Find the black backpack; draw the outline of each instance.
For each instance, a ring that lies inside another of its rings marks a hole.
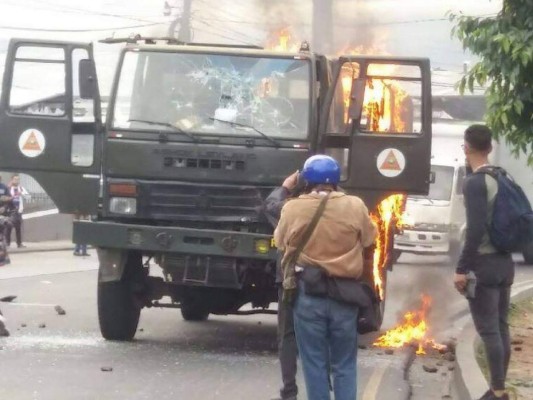
[[[497,181],[498,187],[498,191],[494,201],[492,220],[488,230],[489,238],[496,249],[503,252],[521,251],[525,246],[533,241],[533,211],[530,203],[523,190],[505,170],[499,167],[482,167],[478,172],[487,174],[491,176]]]

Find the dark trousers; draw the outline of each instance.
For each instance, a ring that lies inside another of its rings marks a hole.
[[[483,342],[485,348],[490,374],[491,388],[495,390],[504,390],[506,377],[510,359],[511,351],[508,317],[510,302],[511,287],[514,277],[514,265],[510,255],[500,254],[480,256],[479,262],[475,272],[477,278],[477,282],[475,298],[468,301],[475,327]]]
[[[298,390],[296,382],[297,364],[298,353],[294,326],[293,305],[287,302],[282,302],[283,293],[283,289],[280,284],[278,291],[278,345],[279,357],[283,386],[280,391],[280,397],[283,399],[289,399],[297,396]]]
[[[7,225],[6,234],[6,241],[8,246],[10,245],[11,241],[11,234],[13,226],[15,229],[17,246],[18,245],[19,247],[22,243],[22,222],[23,224],[22,216],[21,214],[17,212],[12,217],[12,224]]]

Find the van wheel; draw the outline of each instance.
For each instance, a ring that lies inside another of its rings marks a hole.
[[[185,321],[203,321],[207,320],[210,313],[208,308],[205,303],[205,301],[201,298],[200,294],[193,291],[187,291],[183,296],[181,302],[181,315]]]
[[[126,263],[124,275],[120,281],[104,282],[98,282],[97,293],[97,300],[98,316],[101,334],[106,340],[129,341],[133,339],[135,335],[139,320],[142,304],[137,295],[143,283],[142,257],[138,254],[129,253]]]
[[[533,242],[531,242],[528,246],[527,244],[523,250],[523,254],[524,260],[527,265],[533,265]]]

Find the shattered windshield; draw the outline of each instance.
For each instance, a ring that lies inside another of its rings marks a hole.
[[[188,132],[210,135],[257,136],[254,128],[271,137],[294,139],[305,139],[308,133],[310,98],[310,61],[290,58],[273,58],[245,56],[159,52],[130,52],[125,53],[113,114],[113,128],[154,131],[154,123],[159,123],[158,130],[172,130],[172,126]]]

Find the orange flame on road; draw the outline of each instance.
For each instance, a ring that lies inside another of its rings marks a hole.
[[[406,345],[417,345],[417,355],[426,354],[426,348],[444,349],[446,346],[439,344],[433,339],[429,337],[429,332],[427,318],[427,314],[431,307],[432,300],[430,296],[423,294],[421,297],[421,306],[419,310],[415,310],[409,311],[404,314],[400,323],[397,327],[388,331],[378,338],[373,344],[375,347],[400,348]]]

